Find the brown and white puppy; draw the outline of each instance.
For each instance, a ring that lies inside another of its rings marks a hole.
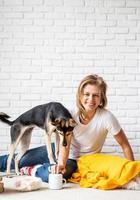
[[[7,175],[10,174],[10,169],[11,163],[13,156],[18,144],[20,143],[20,153],[16,156],[15,161],[15,171],[18,175],[19,174],[18,163],[21,158],[29,148],[31,137],[31,133],[34,127],[36,126],[45,130],[45,141],[48,153],[48,157],[50,162],[50,164],[56,164],[56,161],[54,159],[52,150],[51,145],[51,136],[54,131],[56,134],[57,142],[56,151],[56,155],[58,154],[59,142],[59,137],[61,137],[62,141],[61,145],[66,147],[70,141],[69,137],[73,132],[73,130],[76,125],[76,123],[72,117],[72,116],[68,110],[61,103],[55,102],[50,102],[50,103],[39,105],[33,108],[19,116],[18,118],[13,121],[8,120],[9,116],[8,115],[4,113],[0,113],[0,120],[5,123],[6,123],[11,126],[11,131],[10,129],[11,137],[11,143],[9,152],[9,156],[7,162]]]

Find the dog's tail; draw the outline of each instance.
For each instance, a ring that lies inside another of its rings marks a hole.
[[[11,117],[6,114],[2,112],[0,112],[0,120],[5,123],[11,126],[12,124],[13,126],[13,121],[10,121],[7,119]]]

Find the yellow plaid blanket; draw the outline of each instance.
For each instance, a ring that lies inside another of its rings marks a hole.
[[[107,190],[109,189],[113,189],[121,186],[125,184],[135,177],[140,171],[140,161],[131,161],[124,158],[122,158],[118,156],[102,154],[94,154],[92,155],[88,155],[80,157],[78,161],[78,169],[72,176],[69,180],[71,182],[75,183],[79,183],[81,187],[90,187]]]

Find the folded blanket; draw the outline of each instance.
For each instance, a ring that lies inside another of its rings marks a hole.
[[[131,161],[121,157],[103,154],[94,154],[92,155],[88,155],[80,157],[78,161],[78,170],[74,173],[73,174],[69,181],[75,183],[79,183],[81,187],[90,187],[107,190],[109,189],[113,189],[121,186],[125,184],[135,177],[140,171],[140,161]]]

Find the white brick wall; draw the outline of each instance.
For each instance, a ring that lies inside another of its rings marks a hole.
[[[117,117],[125,131],[133,148],[136,158],[140,158],[140,61],[140,0],[49,0],[0,0],[0,110],[9,114],[13,119],[23,112],[36,105],[53,100],[62,102],[69,108],[75,104],[75,93],[80,80],[86,75],[90,73],[96,73],[104,77],[108,84],[108,107]],[[7,153],[10,140],[9,129],[5,124],[0,123],[0,153]],[[110,135],[104,146],[103,151],[110,153],[121,153],[121,149]],[[41,130],[35,130],[32,139],[32,146],[39,146],[43,141]]]

